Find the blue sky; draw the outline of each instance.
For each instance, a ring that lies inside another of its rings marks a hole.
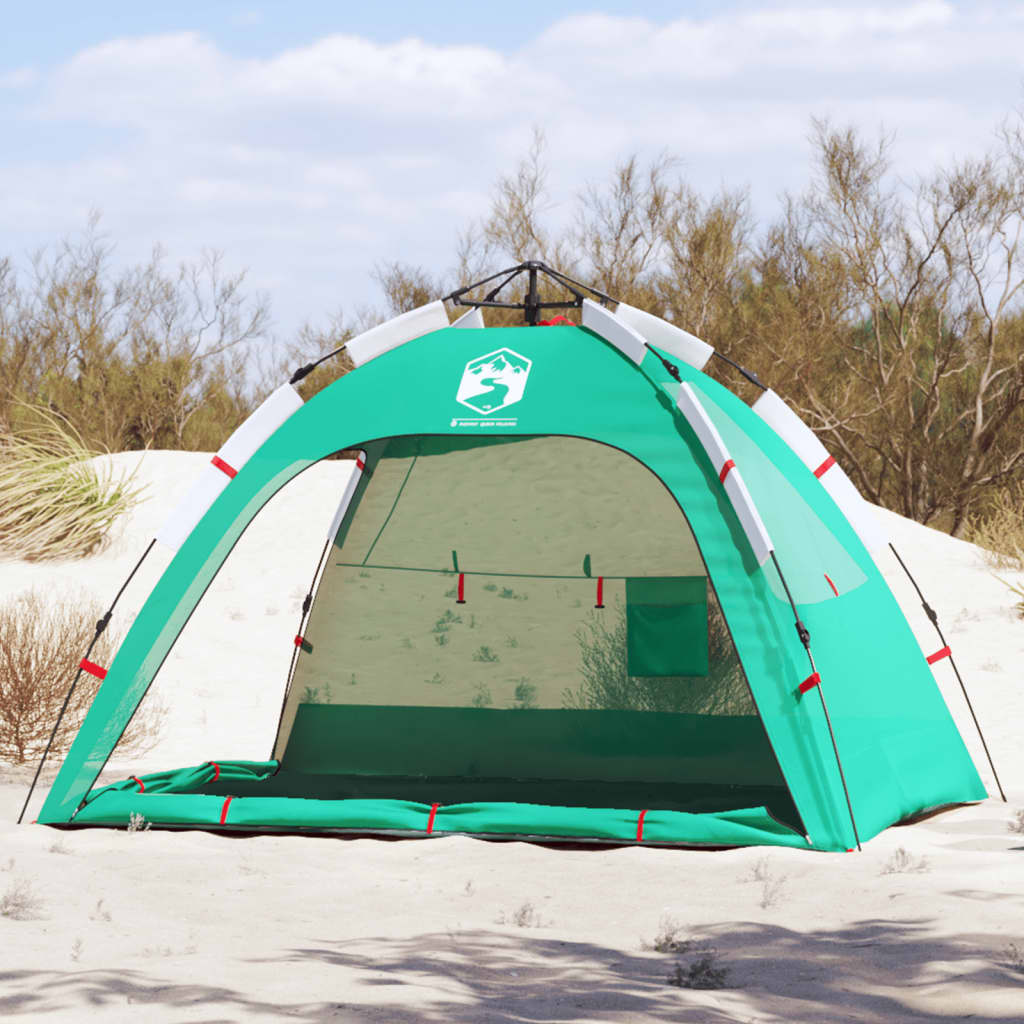
[[[83,49],[111,38],[194,30],[202,32],[233,53],[263,57],[332,33],[356,34],[383,43],[409,34],[433,43],[476,43],[508,51],[528,43],[539,27],[564,16],[598,10],[609,14],[642,16],[667,21],[684,13],[701,15],[722,6],[709,2],[586,2],[551,3],[540,0],[519,0],[515,4],[406,1],[381,3],[292,0],[288,2],[238,3],[221,0],[177,0],[173,3],[150,3],[102,0],[89,4],[65,1],[42,5],[12,4],[4,13],[4,34],[0,39],[0,67],[29,63],[49,67]]]
[[[140,259],[159,241],[174,260],[194,258],[204,245],[223,249],[229,267],[248,267],[250,284],[268,292],[282,336],[341,308],[350,311],[378,300],[370,269],[393,258],[444,270],[452,263],[456,233],[485,212],[494,180],[526,151],[534,125],[547,133],[553,218],[567,216],[573,195],[587,182],[600,182],[625,155],[674,152],[687,179],[703,192],[725,185],[750,187],[753,212],[762,220],[774,214],[781,191],[801,189],[810,172],[809,119],[813,114],[895,133],[896,171],[906,176],[986,147],[999,120],[1021,104],[1024,15],[1021,3],[953,3],[931,0],[868,4],[806,2],[714,3],[521,2],[511,5],[420,3],[98,3],[12,5],[5,11],[0,60],[0,253],[19,257],[81,227],[94,208],[123,260]]]

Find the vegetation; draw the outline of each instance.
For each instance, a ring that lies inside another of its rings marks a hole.
[[[269,311],[265,297],[246,294],[244,274],[228,274],[218,253],[205,253],[194,264],[171,268],[158,248],[148,260],[122,269],[93,219],[83,233],[38,255],[26,273],[0,258],[0,432],[22,436],[21,405],[42,405],[72,424],[89,449],[216,448],[270,387],[311,356],[331,349],[383,316],[401,313],[521,258],[541,258],[625,301],[651,309],[713,344],[723,354],[758,371],[812,426],[870,500],[961,536],[969,534],[1017,559],[1021,526],[1009,517],[1024,484],[1024,120],[1011,118],[998,130],[988,153],[931,168],[909,183],[891,173],[889,137],[870,138],[823,120],[812,123],[814,162],[806,189],[784,197],[776,216],[757,224],[743,188],[700,194],[684,179],[674,158],[624,159],[604,181],[584,186],[568,209],[553,210],[540,132],[523,160],[495,183],[490,211],[460,228],[451,272],[440,275],[395,261],[376,267],[385,308],[349,323],[337,314],[320,327],[307,325],[288,343],[278,339],[269,358]],[[350,367],[343,357],[326,362],[300,384],[307,396]],[[751,386],[727,369],[711,364],[748,398]],[[490,310],[489,323],[506,323],[512,315]]]
[[[606,183],[585,188],[557,235],[547,229],[550,207],[542,135],[514,173],[498,179],[489,214],[463,231],[452,281],[443,287],[418,268],[391,264],[379,279],[394,309],[427,300],[515,260],[539,257],[631,304],[647,307],[708,341],[727,357],[757,370],[812,426],[869,500],[961,536],[986,516],[993,496],[1020,487],[1024,474],[1024,262],[1024,121],[1007,120],[988,154],[934,168],[909,185],[891,174],[888,137],[871,140],[825,121],[813,122],[815,161],[811,183],[802,194],[785,196],[779,216],[764,225],[754,224],[744,189],[700,195],[680,177],[676,161],[664,156],[645,166],[634,157],[618,165]],[[752,388],[729,371],[729,384],[745,394]]]
[[[914,857],[904,847],[899,847],[892,854],[881,870],[881,874],[923,873],[929,871],[929,864],[926,857]]]
[[[28,592],[0,607],[0,760],[18,764],[38,758],[42,754],[82,658],[92,642],[103,609],[91,601],[68,594],[44,600],[34,592]],[[66,753],[98,689],[99,679],[82,672],[53,741],[52,752],[58,759]],[[136,714],[122,738],[122,749],[144,749],[155,735],[162,715],[159,708],[150,702]],[[101,634],[89,657],[95,664],[107,665],[118,643],[109,629]]]
[[[30,881],[26,879],[14,879],[0,897],[0,917],[21,921],[33,919],[39,917],[43,906],[43,902]]]
[[[24,424],[20,434],[0,431],[0,549],[9,555],[32,560],[89,555],[103,544],[115,519],[132,505],[139,494],[127,479],[117,477],[109,463],[95,457],[98,453],[89,450],[71,424],[44,409],[18,409]]]
[[[719,606],[713,594],[708,592],[708,629],[709,673],[705,676],[674,676],[642,677],[628,675],[627,612],[620,601],[600,613],[592,610],[585,625],[576,632],[582,681],[578,688],[565,690],[562,696],[563,707],[581,710],[594,709],[660,711],[696,714],[749,714],[752,710],[752,701],[740,663]]]
[[[673,953],[682,954],[688,952],[693,947],[693,942],[685,937],[684,925],[672,915],[666,914],[660,918],[657,932],[651,941],[643,943],[642,947],[646,950],[664,953]]]
[[[985,549],[987,562],[995,569],[1024,572],[1024,516],[1021,511],[1024,506],[1024,486],[1009,486],[992,492],[968,525],[966,533],[967,539]]]
[[[729,968],[719,966],[717,949],[706,945],[691,962],[684,967],[681,963],[677,963],[667,979],[668,984],[682,988],[709,990],[721,989],[727,986]]]

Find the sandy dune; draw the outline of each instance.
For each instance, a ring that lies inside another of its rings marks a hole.
[[[24,884],[40,901],[24,921],[0,915],[0,1015],[3,1019],[204,1021],[271,1020],[540,1022],[545,1021],[844,1022],[939,1020],[1024,1021],[1024,835],[1007,830],[1013,811],[1024,806],[1024,755],[1019,738],[1024,720],[1024,622],[1015,616],[1013,595],[991,576],[975,548],[885,513],[897,545],[937,609],[969,686],[1010,799],[966,807],[881,834],[859,854],[813,854],[777,849],[698,852],[649,849],[562,849],[452,837],[427,841],[279,837],[229,838],[197,833],[61,831],[13,824],[25,792],[25,771],[0,774],[0,899]],[[261,758],[269,754],[301,599],[348,468],[342,462],[315,466],[275,500],[243,538],[155,683],[152,698],[167,705],[163,739],[132,770],[154,770],[218,757]],[[107,601],[207,456],[157,452],[113,457],[147,486],[147,495],[103,553],[78,563],[0,563],[0,597],[31,588],[80,589]],[[665,984],[671,969],[692,964],[705,943],[717,948],[717,965],[728,969],[727,988],[704,992]],[[947,660],[936,675],[987,785],[995,790]],[[940,646],[906,583],[883,562],[925,651]],[[167,561],[157,552],[125,596],[118,621],[123,629]],[[660,953],[646,948],[667,914],[696,945],[685,953]],[[123,778],[126,763],[115,756],[108,775]]]

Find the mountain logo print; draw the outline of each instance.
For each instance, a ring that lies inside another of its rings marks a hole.
[[[523,396],[531,367],[533,362],[508,348],[502,348],[471,360],[466,365],[456,396],[457,402],[486,416],[497,412],[521,400]]]

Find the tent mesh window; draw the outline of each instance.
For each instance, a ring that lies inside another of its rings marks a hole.
[[[391,798],[445,803],[507,801],[569,806],[659,808],[700,812],[765,805],[784,822],[799,821],[756,709],[694,537],[671,494],[647,468],[616,449],[574,437],[461,439],[446,437],[395,438],[366,444],[367,468],[326,561],[286,699],[273,755],[282,763],[270,786],[283,795]]]

